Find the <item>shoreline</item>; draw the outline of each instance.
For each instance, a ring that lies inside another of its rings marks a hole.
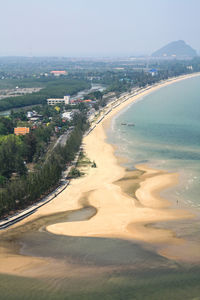
[[[109,109],[105,112],[101,112],[99,117],[92,126],[93,120],[91,123],[91,127],[85,135],[91,134],[94,129],[100,124],[98,123],[104,123],[104,128],[110,126],[110,122],[113,117],[120,111],[127,107],[133,103],[137,100],[155,91],[156,90],[171,84],[187,79],[200,76],[200,72],[198,73],[188,74],[170,78],[166,80],[160,82],[148,87],[144,88],[137,89],[137,92],[133,92],[132,94],[127,93],[118,99],[111,102],[104,108]],[[60,194],[68,185],[66,182],[65,188],[61,185],[56,188],[56,189],[39,201],[21,211],[19,211],[5,219],[0,220],[0,224],[2,231],[9,228],[14,228],[19,225],[25,223],[29,220],[31,215],[33,220],[38,212],[38,209],[52,201],[56,196],[50,197],[55,193],[57,194],[58,189]],[[7,227],[7,223],[9,224]],[[1,230],[0,233],[1,235]]]
[[[11,230],[28,222],[47,215],[60,212],[79,209],[83,207],[80,199],[87,195],[88,203],[97,209],[97,215],[86,221],[66,223],[59,223],[47,226],[47,230],[53,234],[74,236],[118,238],[147,243],[151,245],[161,244],[157,252],[166,257],[184,260],[184,258],[179,256],[177,252],[168,255],[167,246],[171,245],[175,247],[184,243],[182,239],[176,237],[172,231],[165,229],[158,229],[147,226],[147,224],[165,221],[189,219],[195,217],[192,213],[185,210],[172,208],[169,201],[160,197],[159,192],[165,188],[177,183],[178,179],[178,175],[173,173],[169,173],[151,169],[145,166],[138,166],[139,170],[144,171],[139,188],[136,192],[136,196],[141,205],[139,207],[134,203],[134,198],[125,194],[121,188],[114,183],[123,178],[126,172],[124,168],[119,165],[112,146],[106,142],[105,126],[109,126],[111,119],[120,111],[140,98],[158,89],[182,80],[198,76],[200,76],[200,73],[183,76],[157,85],[134,96],[130,96],[130,98],[111,111],[95,128],[89,135],[84,138],[84,150],[91,161],[94,159],[98,167],[90,169],[87,175],[79,179],[73,180],[66,190],[65,190],[52,201],[39,209],[35,214],[30,216],[7,230]],[[35,259],[30,256],[30,260]],[[148,201],[146,200],[148,195]]]
[[[142,207],[138,208],[133,204],[134,199],[126,195],[115,185],[115,181],[121,179],[125,174],[125,169],[121,167],[118,163],[111,145],[107,144],[104,127],[109,125],[111,118],[115,116],[118,112],[136,100],[147,94],[162,87],[195,76],[193,75],[172,80],[152,88],[128,100],[112,111],[105,117],[104,121],[97,126],[84,141],[86,154],[90,159],[94,159],[97,164],[97,168],[103,168],[98,172],[90,174],[86,177],[89,182],[95,176],[96,181],[101,181],[101,171],[109,173],[109,180],[104,180],[103,186],[99,186],[98,182],[90,189],[94,191],[90,195],[88,200],[91,205],[97,208],[97,215],[88,221],[68,223],[62,223],[48,226],[47,230],[52,233],[60,235],[92,237],[106,237],[133,240],[150,243],[159,243],[175,245],[185,243],[181,238],[176,238],[174,232],[164,229],[147,229],[148,223],[167,222],[165,221],[195,218],[195,215],[186,210],[174,208],[168,200],[162,198],[159,194],[163,189],[178,183],[178,174],[174,174],[151,169],[145,166],[138,166],[137,168],[145,172],[143,178],[151,176],[140,183],[140,187],[136,192],[136,196],[139,200]],[[106,159],[102,164],[102,157],[110,156],[109,163]],[[113,171],[111,175],[109,172],[105,166],[109,166]],[[167,258],[166,251],[158,251]],[[101,144],[97,147],[93,146],[97,143]],[[116,166],[118,169],[119,174],[116,171]],[[110,146],[110,150],[106,149]],[[88,191],[90,185],[88,183]],[[177,254],[176,259],[179,259]],[[98,142],[96,137],[98,135]]]

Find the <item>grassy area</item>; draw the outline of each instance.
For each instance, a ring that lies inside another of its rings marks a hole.
[[[23,79],[8,79],[0,80],[0,90],[3,89],[13,89],[17,86],[21,88],[31,88],[38,87],[42,88],[46,86],[45,82],[36,78],[32,77],[33,78]]]
[[[89,158],[84,154],[86,153],[81,152],[79,158],[77,165],[77,167],[84,167],[92,164],[92,163]]]

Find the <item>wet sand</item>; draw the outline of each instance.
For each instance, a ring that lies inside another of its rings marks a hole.
[[[94,217],[87,221],[81,222],[65,223],[61,223],[48,226],[47,230],[55,234],[60,234],[70,236],[95,237],[104,237],[139,240],[145,242],[155,242],[161,238],[161,231],[153,228],[150,235],[150,229],[146,228],[145,224],[161,221],[173,220],[185,218],[191,218],[192,214],[183,210],[169,209],[170,204],[167,200],[160,197],[158,192],[178,182],[178,174],[168,173],[151,169],[146,166],[137,166],[137,169],[144,173],[140,178],[140,186],[135,193],[136,198],[127,195],[116,182],[126,175],[126,170],[117,164],[117,160],[113,153],[113,148],[105,142],[105,133],[101,124],[94,132],[85,139],[85,150],[88,156],[97,163],[97,168],[91,170],[87,176],[77,181],[79,191],[85,189],[89,187],[90,193],[88,196],[88,202],[93,206],[97,208],[97,213]],[[162,230],[162,239],[172,243],[178,241],[172,234],[170,236],[168,231]],[[136,202],[141,204],[137,206]]]
[[[131,241],[138,241],[156,246],[156,250],[163,256],[182,260],[187,259],[187,253],[191,253],[191,247],[189,252],[185,251],[185,255],[178,255],[178,246],[184,244],[184,239],[176,237],[175,233],[171,230],[155,228],[148,224],[166,221],[188,219],[195,218],[192,213],[183,209],[172,208],[169,201],[160,197],[160,191],[178,182],[178,174],[167,173],[164,171],[153,170],[143,165],[137,167],[141,175],[135,182],[136,186],[138,187],[133,196],[125,192],[119,183],[126,175],[126,170],[118,162],[114,152],[114,148],[106,142],[105,126],[107,126],[113,116],[125,107],[143,96],[158,89],[163,86],[191,77],[197,76],[197,74],[186,76],[166,82],[150,89],[139,95],[129,99],[114,110],[85,138],[83,142],[84,150],[89,159],[96,162],[98,168],[90,168],[85,176],[72,181],[69,187],[59,195],[54,200],[38,210],[35,214],[15,225],[14,228],[43,216],[60,212],[81,209],[83,206],[81,199],[86,198],[88,203],[97,209],[97,214],[88,220],[73,222],[62,222],[47,226],[47,230],[51,233],[58,235],[85,237],[119,238]],[[26,257],[22,256],[19,261],[19,256],[12,257],[3,249],[0,256],[0,272],[13,273],[20,273],[25,266],[27,270],[32,262],[40,264],[41,260],[38,258]],[[199,260],[200,256],[196,255],[195,260]],[[7,230],[12,232],[12,228]]]
[[[84,149],[88,157],[97,163],[97,169],[93,170],[84,178],[77,181],[79,191],[91,191],[88,201],[92,205],[97,208],[98,212],[92,219],[82,222],[77,222],[72,224],[66,223],[55,224],[47,227],[47,230],[52,233],[70,236],[99,237],[114,237],[131,240],[138,240],[149,243],[182,244],[184,240],[176,237],[172,231],[163,229],[151,228],[145,225],[152,223],[182,219],[187,219],[195,217],[191,212],[181,209],[170,208],[171,204],[168,200],[164,199],[159,196],[159,192],[168,187],[178,183],[178,174],[167,173],[151,169],[146,166],[137,166],[137,169],[145,172],[141,177],[142,181],[139,189],[135,192],[136,199],[124,193],[120,187],[114,183],[125,175],[125,169],[118,164],[112,147],[105,142],[106,138],[103,125],[121,109],[140,97],[161,87],[162,84],[147,91],[142,95],[134,97],[123,104],[106,117],[104,122],[100,123],[95,129],[84,141]],[[163,84],[164,86],[183,79],[181,78]],[[164,255],[167,257],[167,251],[159,251]],[[139,208],[135,200],[140,203]],[[176,260],[178,256],[176,252]],[[179,259],[183,259],[182,255]]]

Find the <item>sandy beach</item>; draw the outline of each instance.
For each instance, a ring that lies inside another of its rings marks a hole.
[[[141,182],[140,187],[136,192],[136,197],[140,204],[139,208],[135,203],[135,198],[127,195],[123,191],[115,182],[119,180],[125,176],[126,171],[118,164],[113,152],[113,148],[105,142],[105,135],[102,124],[97,127],[94,132],[85,139],[85,150],[88,156],[97,163],[97,169],[91,169],[88,175],[78,180],[71,186],[71,190],[75,191],[76,187],[80,194],[77,198],[77,204],[76,208],[79,208],[81,195],[86,197],[89,204],[97,208],[97,214],[89,220],[81,222],[61,223],[48,226],[47,230],[55,234],[61,234],[71,236],[98,237],[113,237],[125,239],[136,239],[146,242],[165,241],[170,239],[172,243],[177,242],[177,239],[167,231],[154,229],[146,228],[145,224],[182,218],[190,218],[193,216],[186,211],[174,209],[169,209],[170,203],[159,196],[159,191],[178,182],[178,174],[167,173],[151,169],[144,165],[136,167],[145,173],[140,178]]]
[[[97,168],[91,169],[86,176],[78,180],[74,181],[69,191],[64,192],[60,197],[60,202],[71,191],[71,198],[76,209],[80,207],[80,199],[86,195],[88,203],[97,208],[97,213],[92,219],[83,222],[63,223],[48,226],[47,230],[55,234],[59,234],[71,236],[98,237],[115,237],[123,239],[133,239],[149,243],[161,243],[170,245],[183,244],[184,241],[176,237],[172,231],[154,228],[145,225],[159,222],[173,220],[193,218],[194,216],[189,212],[182,209],[172,209],[169,201],[160,197],[159,192],[168,187],[178,183],[178,174],[167,173],[151,169],[146,166],[137,166],[137,169],[145,172],[140,178],[140,185],[135,194],[136,198],[127,195],[123,191],[115,182],[119,180],[125,176],[126,170],[119,165],[115,156],[113,147],[106,143],[106,138],[104,126],[108,126],[111,119],[116,113],[139,98],[164,86],[195,76],[200,76],[196,74],[189,76],[184,76],[164,83],[150,89],[137,96],[131,98],[126,102],[122,104],[114,110],[95,128],[91,134],[84,139],[84,149],[88,157],[96,162]],[[158,251],[167,257],[167,251],[161,251],[162,245]],[[177,252],[174,257],[178,258]]]
[[[114,147],[106,142],[105,126],[109,126],[110,119],[124,108],[140,98],[160,88],[191,77],[200,76],[200,74],[192,74],[169,80],[151,88],[136,96],[131,97],[126,101],[111,111],[83,141],[84,151],[89,159],[96,162],[98,168],[89,168],[87,174],[78,179],[71,181],[70,186],[55,198],[53,201],[42,207],[34,214],[12,227],[14,228],[40,217],[64,211],[74,210],[82,208],[86,203],[97,208],[97,214],[88,220],[79,222],[64,222],[51,225],[46,228],[49,232],[59,235],[89,237],[98,237],[117,238],[136,241],[151,245],[163,256],[182,260],[187,259],[187,251],[184,252],[184,256],[179,254],[178,247],[187,243],[176,236],[172,230],[155,228],[149,225],[165,221],[189,219],[194,218],[194,215],[189,211],[179,208],[173,208],[170,202],[160,196],[160,191],[168,187],[178,183],[179,177],[177,173],[169,173],[152,169],[145,165],[140,165],[136,168],[142,172],[138,179],[139,188],[136,190],[135,195],[128,195],[117,182],[126,176],[126,170],[119,164],[114,152]],[[10,257],[2,249],[0,257],[0,265],[4,264],[4,273]],[[18,263],[18,271],[24,267],[24,263],[28,268],[31,258],[26,260],[22,265]],[[12,273],[15,268],[14,258],[10,264],[7,273]],[[200,261],[200,254],[197,254],[195,259]],[[36,258],[36,263],[40,265],[40,260]],[[191,253],[191,247],[197,246],[192,244],[189,251]]]

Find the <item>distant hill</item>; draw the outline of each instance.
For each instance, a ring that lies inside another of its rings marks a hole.
[[[190,46],[185,43],[184,41],[180,40],[179,41],[175,41],[168,44],[152,54],[153,57],[192,57],[197,56],[197,52]]]

